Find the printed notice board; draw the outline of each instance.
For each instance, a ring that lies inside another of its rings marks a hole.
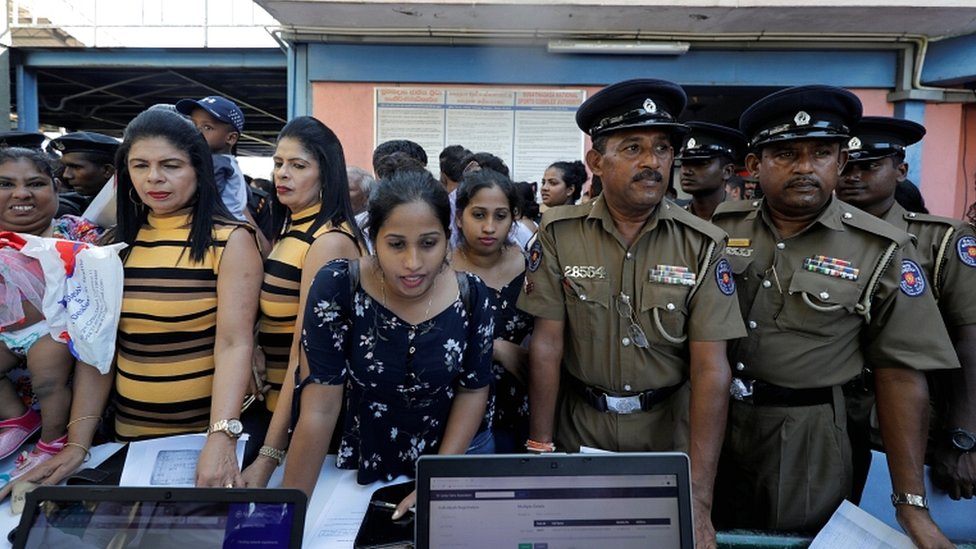
[[[503,159],[510,169],[514,181],[540,181],[546,167],[557,160],[583,160],[584,135],[575,124],[575,112],[585,98],[584,90],[550,89],[453,88],[419,87],[376,87],[375,92],[375,145],[393,139],[409,139],[423,146],[428,156],[428,167],[435,175],[439,173],[437,162],[439,153],[445,146],[459,144],[474,152],[489,152]]]

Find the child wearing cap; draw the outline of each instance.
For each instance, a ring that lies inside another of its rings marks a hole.
[[[249,194],[246,181],[233,153],[244,127],[244,115],[235,103],[222,96],[209,96],[198,100],[183,99],[176,103],[176,110],[190,117],[207,142],[213,157],[215,177],[221,199],[231,214],[240,221],[249,221],[246,212]]]

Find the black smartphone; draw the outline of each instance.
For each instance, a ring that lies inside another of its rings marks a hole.
[[[397,505],[414,490],[415,483],[411,481],[377,489],[372,496],[354,543],[355,549],[410,549],[414,548],[415,530],[414,512],[407,512],[398,520],[392,520],[393,513]]]

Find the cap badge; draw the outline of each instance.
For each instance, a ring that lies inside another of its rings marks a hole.
[[[649,98],[646,98],[643,104],[643,108],[648,114],[653,114],[657,113],[657,107],[654,101]]]
[[[216,99],[212,97],[209,97],[202,99],[201,102],[208,103],[215,103],[216,101]]]
[[[686,148],[687,149],[692,149],[696,148],[698,144],[695,138],[691,138],[687,141]]]
[[[794,121],[797,126],[804,126],[810,123],[810,115],[804,111],[798,111],[794,118]]]
[[[861,149],[862,145],[862,144],[861,140],[857,137],[853,137],[849,140],[848,144],[848,148],[853,150],[857,149]]]

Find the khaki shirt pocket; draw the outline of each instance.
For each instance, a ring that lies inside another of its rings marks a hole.
[[[783,329],[818,337],[832,337],[852,329],[851,321],[860,322],[855,313],[857,304],[863,290],[857,282],[802,270],[794,273],[781,311],[776,320],[777,325]]]
[[[665,343],[676,345],[684,343],[687,339],[688,308],[687,302],[692,286],[672,285],[645,281],[640,306],[640,320],[651,342]]]
[[[610,315],[617,314],[609,309],[611,300],[609,283],[607,279],[583,279],[563,278],[567,316],[571,323],[571,329],[577,336],[589,338],[605,337],[609,323]]]

